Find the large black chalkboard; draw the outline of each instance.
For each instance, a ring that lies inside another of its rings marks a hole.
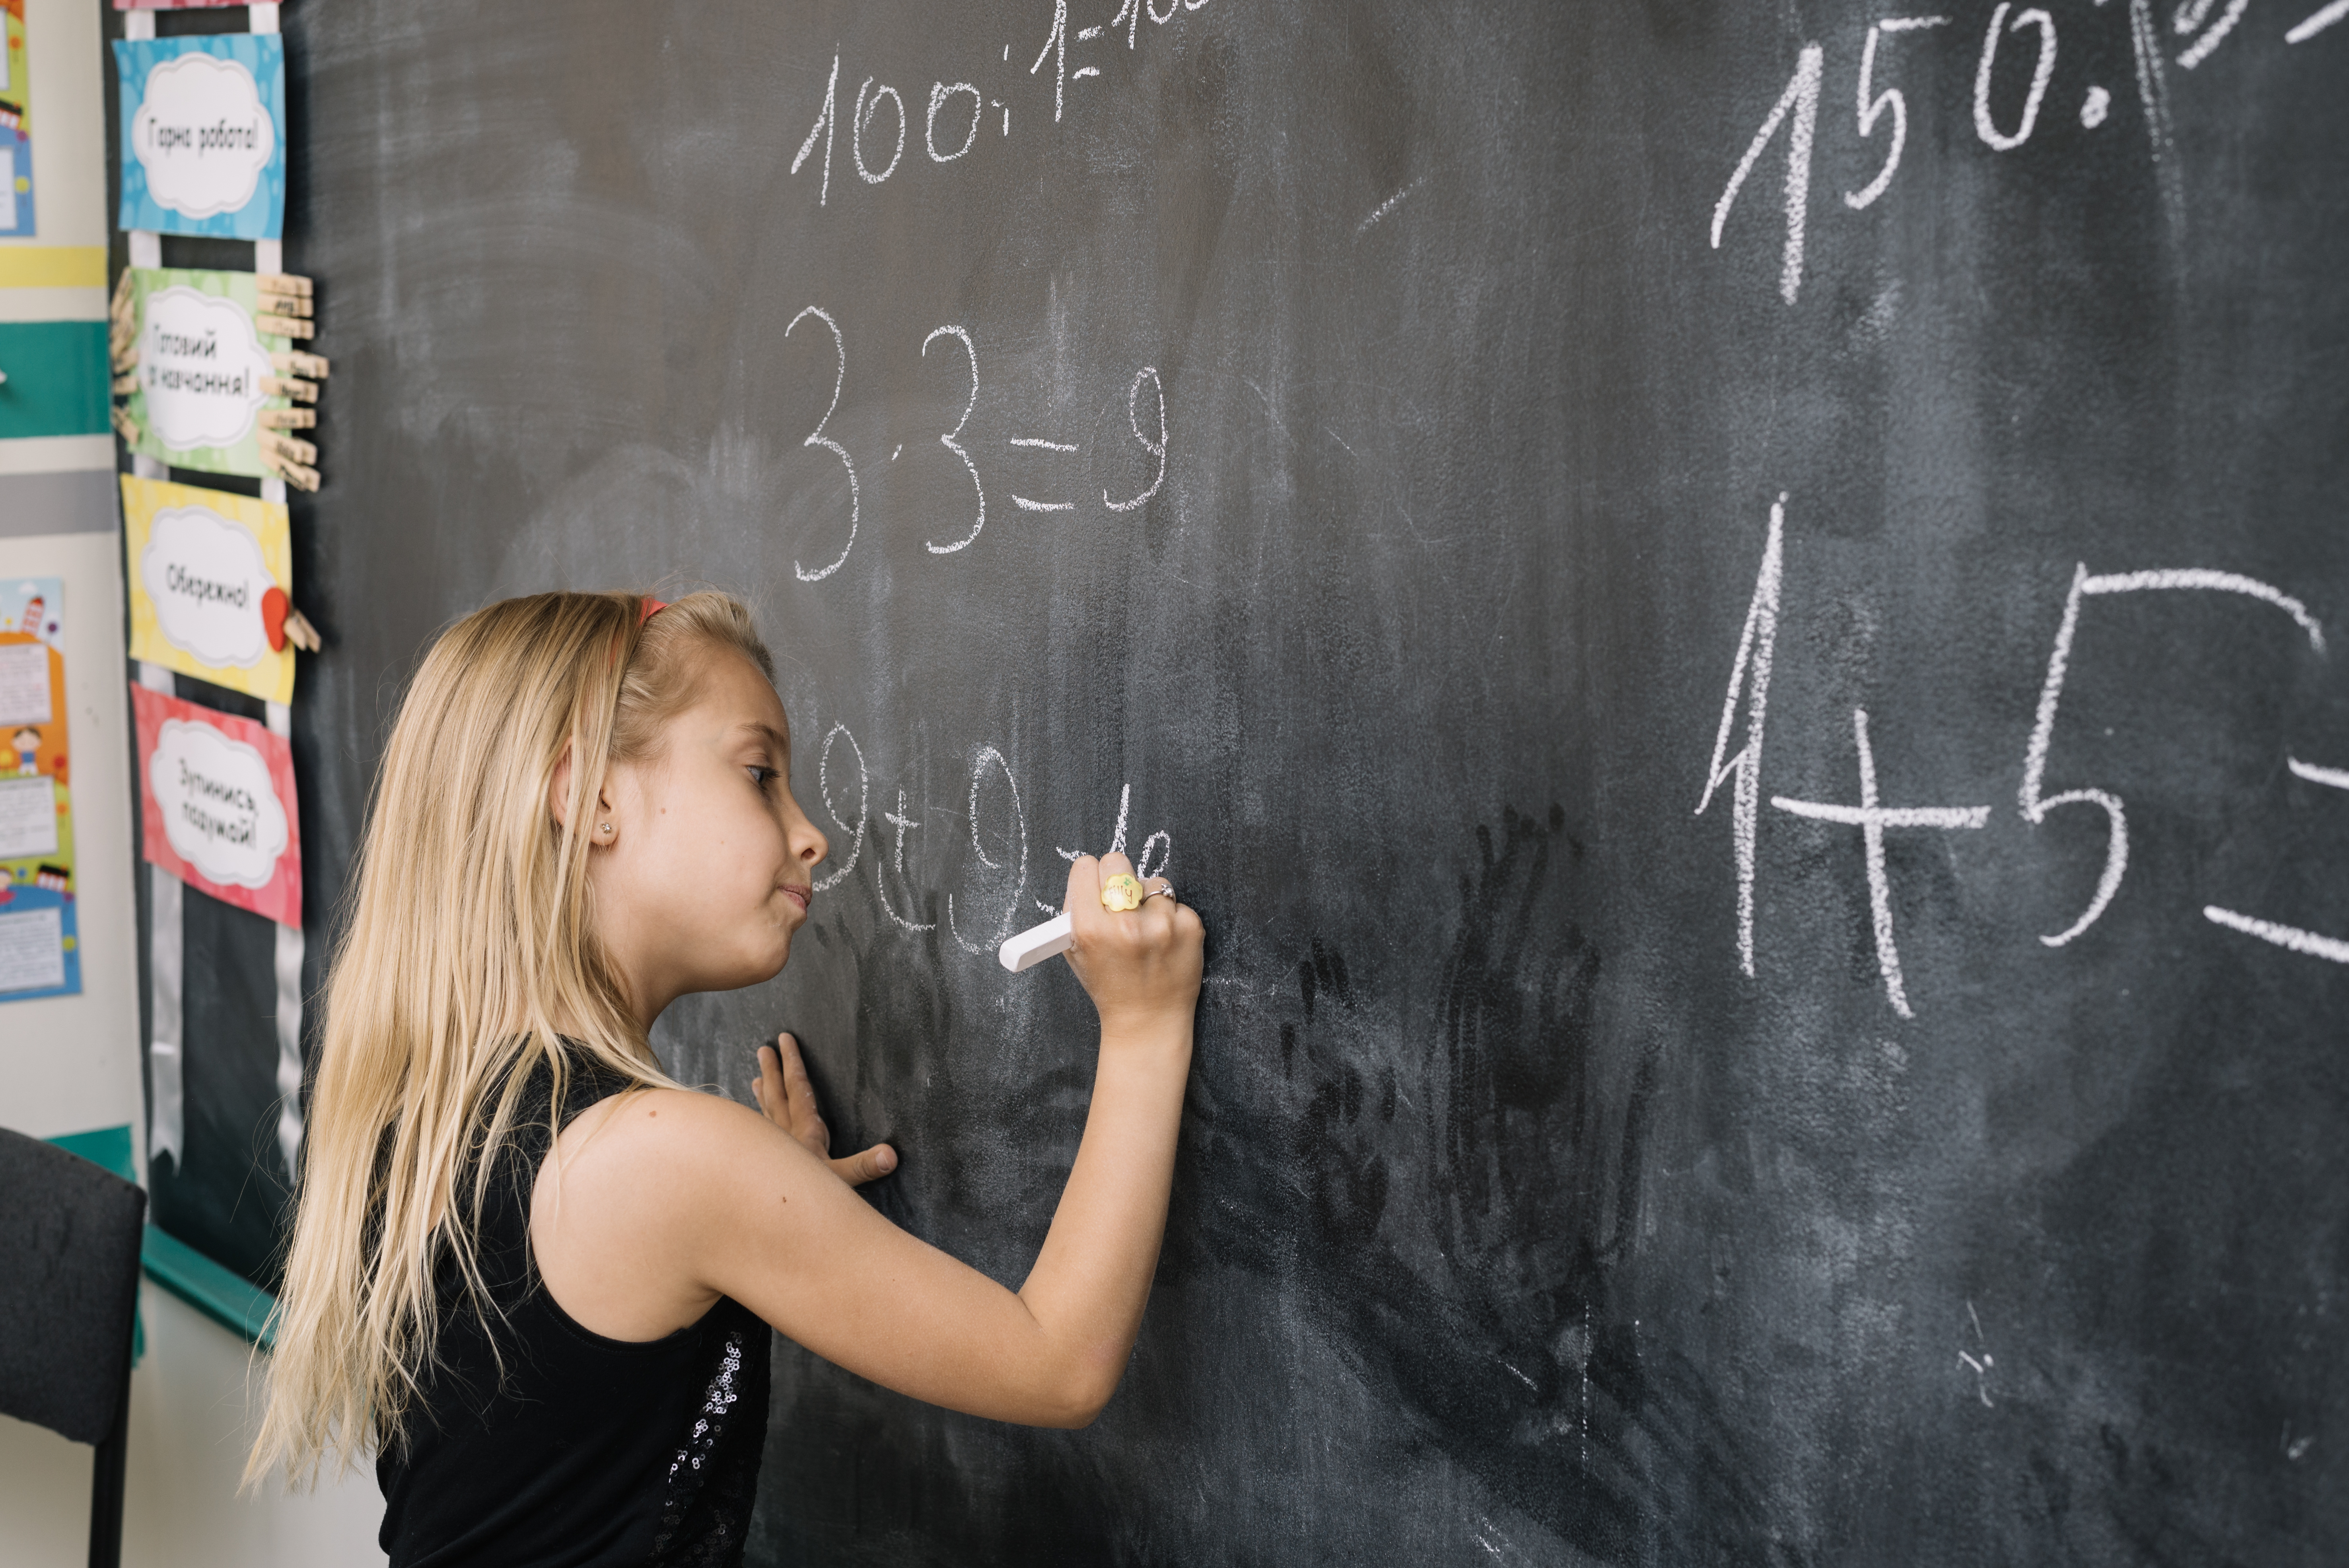
[[[773,985],[679,1006],[657,1034],[678,1071],[739,1093],[755,1039],[786,1025],[807,1040],[842,1136],[905,1151],[875,1201],[909,1228],[1013,1282],[1037,1246],[1081,1128],[1088,1009],[1062,969],[1006,976],[987,949],[1058,894],[1061,848],[1151,845],[1212,932],[1198,1057],[1164,1261],[1131,1373],[1094,1429],[1039,1434],[937,1413],[783,1351],[754,1562],[2320,1563],[2349,1553],[2349,580],[2347,26],[2297,5],[1959,5],[1903,26],[1866,7],[1133,0],[773,5],[338,0],[288,8],[298,117],[290,265],[320,279],[325,494],[301,510],[311,614],[334,637],[301,690],[313,911],[329,910],[401,676],[433,629],[491,597],[553,586],[713,583],[748,594],[780,653],[801,794],[836,844],[812,938]]]

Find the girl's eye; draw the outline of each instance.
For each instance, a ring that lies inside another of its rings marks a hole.
[[[750,775],[756,787],[764,791],[780,775],[777,770],[759,765],[749,765],[747,770]]]

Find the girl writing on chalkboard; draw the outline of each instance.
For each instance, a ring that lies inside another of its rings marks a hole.
[[[1201,972],[1201,923],[1158,882],[1136,909],[1105,908],[1103,882],[1132,873],[1123,855],[1079,859],[1068,873],[1073,967],[1100,1016],[1095,1088],[1080,1150],[1035,1267],[1015,1293],[896,1228],[852,1191],[895,1168],[888,1146],[835,1159],[792,1037],[758,1051],[755,1110],[677,1085],[655,1061],[647,1031],[677,996],[760,983],[784,966],[828,845],[789,792],[790,730],[747,611],[727,596],[699,593],[667,606],[618,594],[556,593],[496,603],[450,627],[424,657],[391,731],[325,998],[324,1036],[263,1425],[248,1479],[280,1465],[303,1480],[328,1456],[374,1449],[388,1503],[381,1541],[394,1565],[716,1563],[740,1561],[765,1424],[770,1327],[879,1384],[946,1407],[1013,1422],[1081,1427],[1104,1406],[1128,1361],[1160,1244]]]

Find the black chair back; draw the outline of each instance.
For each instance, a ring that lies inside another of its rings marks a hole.
[[[76,1154],[0,1128],[0,1411],[98,1447],[90,1545],[92,1568],[119,1564],[131,1349],[146,1198],[145,1191]]]

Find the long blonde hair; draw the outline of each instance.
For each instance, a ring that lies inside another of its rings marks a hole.
[[[582,1058],[633,1084],[669,1087],[596,932],[585,827],[612,762],[656,757],[666,720],[690,703],[697,674],[713,648],[742,654],[771,678],[771,661],[740,603],[715,592],[688,594],[647,618],[636,593],[559,593],[501,601],[463,618],[437,639],[417,670],[388,739],[325,991],[323,1036],[262,1428],[246,1469],[247,1486],[280,1466],[295,1486],[308,1483],[331,1452],[342,1470],[361,1454],[397,1441],[437,1344],[436,1261],[454,1257],[476,1311],[487,1301],[474,1248],[485,1181],[462,1175],[491,1171],[533,1070],[549,1069],[559,1106],[568,1061]],[[549,795],[565,752],[572,758],[569,823],[554,820]]]

